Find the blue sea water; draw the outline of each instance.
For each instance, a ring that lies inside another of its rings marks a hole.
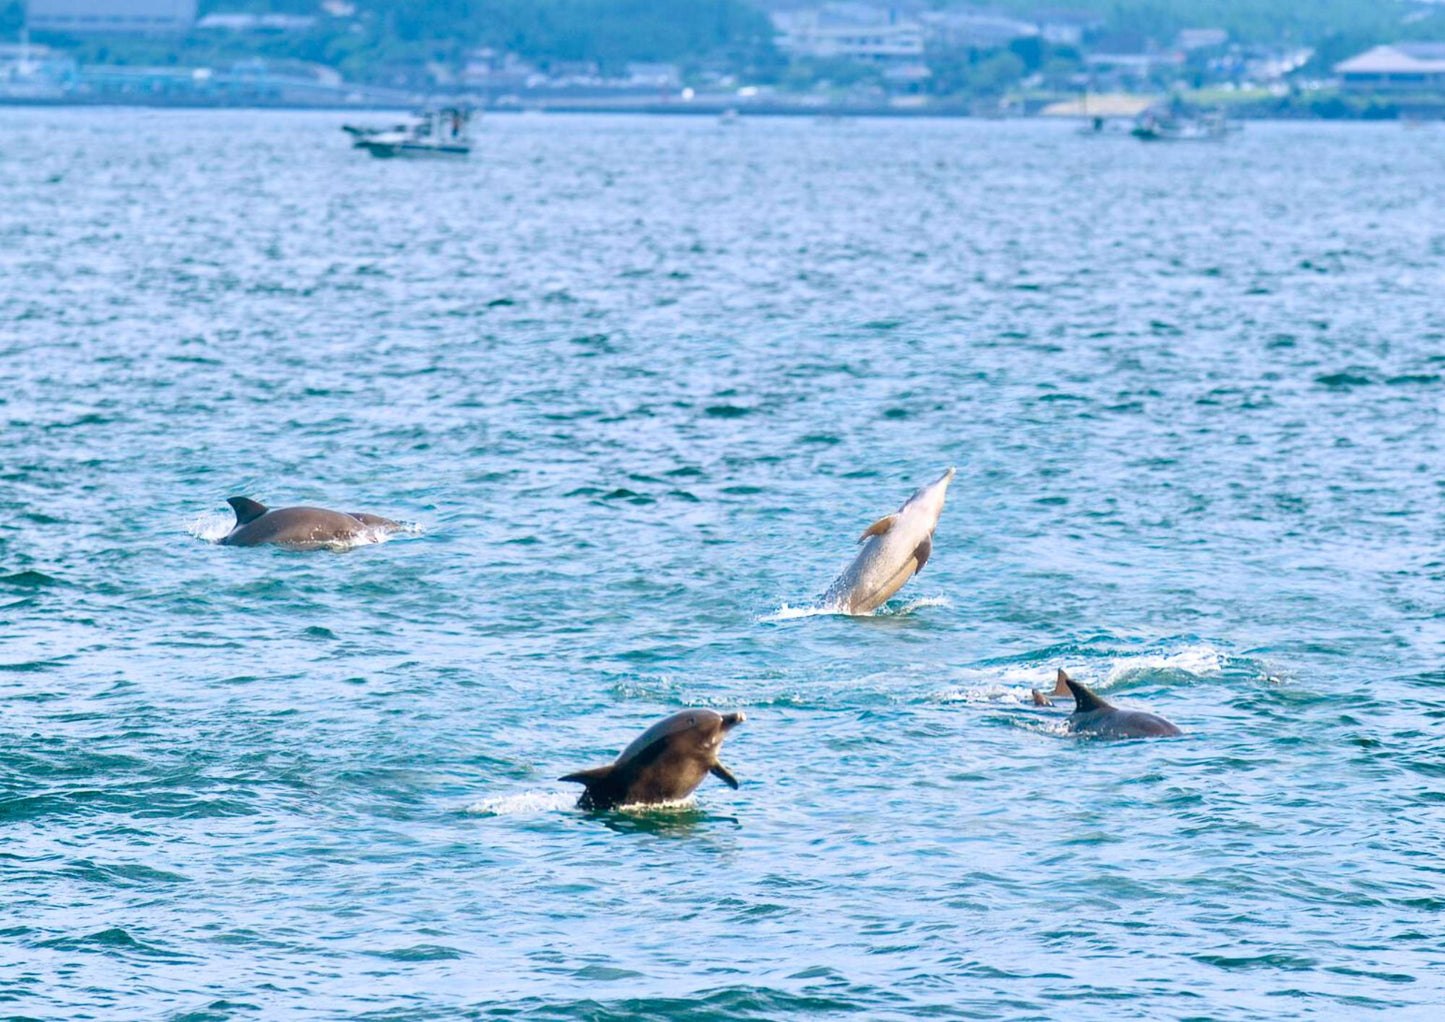
[[[489,117],[469,163],[379,163],[347,148],[339,114],[0,110],[0,1016],[41,1019],[199,1019],[1436,1018],[1445,995],[1445,468],[1445,129],[1261,123],[1219,145],[1152,147],[1036,122]],[[587,816],[559,774],[605,762],[653,720],[692,704],[747,712],[722,751],[742,789],[708,781],[683,809]],[[854,619],[808,611],[870,524],[951,463],[959,467],[926,569],[876,616]],[[231,494],[373,512],[414,522],[412,533],[338,554],[217,547]],[[1153,742],[1078,741],[1027,698],[1063,665],[1112,700],[1176,720],[1186,737]]]

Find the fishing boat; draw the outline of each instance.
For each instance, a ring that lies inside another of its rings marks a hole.
[[[378,158],[464,158],[470,154],[471,144],[468,135],[469,112],[458,107],[447,107],[430,111],[418,116],[412,123],[385,129],[374,129],[344,124],[343,129],[354,138],[354,148],[363,149]]]
[[[1195,116],[1150,108],[1140,114],[1131,133],[1135,138],[1145,141],[1218,141],[1237,129],[1229,125],[1221,112]]]

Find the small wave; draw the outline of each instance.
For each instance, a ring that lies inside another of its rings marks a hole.
[[[951,607],[952,603],[947,597],[939,596],[928,596],[911,600],[896,607],[886,604],[873,613],[877,616],[903,616],[924,608],[933,607]]]
[[[483,800],[465,808],[463,812],[467,814],[490,817],[555,812],[570,809],[576,804],[579,791],[532,791]]]
[[[1199,676],[1208,676],[1222,673],[1225,663],[1225,655],[1218,649],[1208,644],[1201,643],[1170,653],[1126,655],[1113,658],[1100,686],[1106,687],[1138,673],[1171,670]]]
[[[1040,716],[1035,716],[1011,721],[1014,726],[1034,734],[1045,735],[1051,737],[1078,737],[1075,733],[1071,731],[1065,718],[1051,718]]]

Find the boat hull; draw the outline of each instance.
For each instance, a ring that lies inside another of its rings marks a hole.
[[[471,147],[463,145],[435,145],[401,142],[401,143],[364,140],[356,142],[356,147],[364,149],[374,157],[385,159],[454,159],[468,157]]]

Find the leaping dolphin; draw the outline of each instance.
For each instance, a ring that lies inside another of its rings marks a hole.
[[[1070,678],[1061,671],[1061,679],[1071,692],[1075,700],[1075,709],[1067,719],[1068,729],[1076,733],[1110,738],[1177,737],[1182,733],[1177,726],[1161,717],[1144,711],[1120,709],[1105,701],[1083,685]]]
[[[244,497],[230,497],[227,501],[236,513],[236,523],[232,530],[218,541],[221,545],[250,546],[273,544],[290,549],[307,550],[338,546],[370,534],[395,532],[402,527],[399,523],[379,516],[363,513],[345,513],[304,506],[270,509],[258,502]]]
[[[653,804],[680,800],[690,795],[710,772],[736,790],[740,783],[718,760],[718,752],[727,732],[746,719],[742,712],[722,714],[706,709],[686,709],[652,725],[624,749],[612,764],[566,775],[559,780],[578,782],[586,787],[577,804],[584,809],[603,810],[630,804]]]
[[[864,545],[853,561],[832,584],[823,597],[823,605],[853,615],[865,614],[880,606],[902,587],[907,580],[922,569],[931,554],[933,534],[944,506],[947,488],[956,473],[951,466],[937,480],[918,489],[897,511],[878,520],[868,527],[858,539]]]

